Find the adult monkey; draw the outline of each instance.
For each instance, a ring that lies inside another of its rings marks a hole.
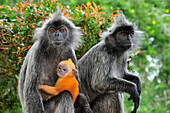
[[[131,74],[127,72],[127,60],[129,51],[136,49],[136,48],[138,44],[141,33],[142,32],[138,31],[134,24],[126,20],[125,16],[121,13],[120,13],[118,18],[115,19],[115,21],[111,27],[105,32],[102,35],[104,39],[99,43],[93,47],[78,61],[78,65],[79,75],[81,83],[81,87],[83,92],[86,96],[94,113],[123,113],[123,97],[122,93],[126,93],[130,94],[130,96],[129,100],[133,100],[135,106],[133,111],[132,112],[132,113],[136,113],[137,110],[139,105],[141,89],[141,85],[140,80],[138,77]]]
[[[74,112],[74,108],[72,98],[68,91],[63,92],[57,96],[54,97],[49,100],[48,99],[49,94],[46,93],[40,90],[38,90],[38,85],[43,85],[43,84],[51,86],[54,86],[58,78],[56,76],[56,68],[59,62],[64,60],[71,59],[75,65],[77,64],[75,55],[74,50],[78,46],[80,41],[81,41],[80,36],[81,34],[78,27],[75,27],[75,25],[63,16],[59,10],[58,12],[54,14],[51,18],[46,21],[45,22],[41,28],[37,28],[35,32],[34,38],[36,38],[37,39],[27,54],[24,62],[20,72],[19,85],[18,89],[19,93],[20,100],[22,105],[23,112],[26,113],[55,113],[53,112],[62,113],[72,113]],[[79,94],[76,102],[79,104],[83,102],[84,105],[77,105],[78,107],[85,108],[80,110],[85,111],[83,112],[89,111],[88,107],[90,107],[85,102],[87,101],[85,97],[83,94]]]

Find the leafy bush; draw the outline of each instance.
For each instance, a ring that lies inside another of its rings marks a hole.
[[[45,20],[49,18],[51,13],[55,12],[58,7],[61,8],[63,14],[69,19],[77,26],[80,26],[84,35],[82,36],[83,42],[78,50],[76,50],[76,54],[78,59],[88,50],[101,39],[99,37],[101,32],[111,25],[113,21],[115,16],[117,16],[116,11],[118,10],[122,10],[130,21],[135,21],[138,26],[141,30],[145,31],[147,37],[143,40],[142,49],[136,53],[141,53],[143,54],[133,55],[132,53],[131,59],[134,59],[129,64],[129,68],[133,73],[140,74],[142,81],[142,87],[141,104],[139,110],[141,113],[145,112],[152,113],[168,112],[168,106],[170,105],[169,96],[170,92],[168,88],[169,87],[170,63],[170,56],[169,52],[170,44],[169,45],[170,39],[167,37],[170,37],[170,28],[168,25],[170,19],[167,15],[169,14],[169,7],[168,2],[157,2],[153,0],[147,2],[143,0],[140,0],[128,2],[124,0],[116,1],[109,1],[93,0],[96,2],[87,2],[87,6],[85,0],[80,1],[66,1],[64,6],[61,1],[53,0],[49,0],[47,1],[38,3],[25,1],[17,4],[12,8],[6,5],[0,6],[0,75],[0,112],[15,112],[17,113],[22,111],[17,94],[17,89],[19,72],[23,61],[26,54],[31,47],[34,41],[32,36],[34,29],[41,26]],[[127,101],[127,95],[125,98],[125,111],[130,112],[133,108],[133,103]],[[137,71],[133,71],[133,69]]]

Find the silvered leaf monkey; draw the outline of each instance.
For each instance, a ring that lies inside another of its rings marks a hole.
[[[122,93],[126,93],[130,94],[130,96],[129,101],[131,98],[134,103],[134,108],[133,113],[137,113],[136,112],[139,106],[140,97],[141,89],[141,84],[140,79],[136,76],[127,72],[127,63],[128,53],[131,51],[136,49],[138,45],[140,36],[142,32],[138,31],[135,25],[127,20],[126,19],[125,17],[121,12],[113,24],[109,29],[102,34],[103,40],[91,48],[78,62],[78,67],[81,84],[81,87],[83,92],[86,96],[94,113],[123,113],[123,97]]]

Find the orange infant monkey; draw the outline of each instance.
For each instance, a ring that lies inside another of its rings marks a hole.
[[[55,95],[57,95],[62,92],[65,91],[69,91],[72,96],[73,101],[73,105],[74,104],[77,97],[79,93],[78,82],[75,77],[77,73],[77,69],[76,71],[75,66],[71,59],[69,59],[67,60],[61,61],[58,66],[56,70],[59,77],[55,85],[55,87],[46,85],[39,85],[38,88],[44,91],[49,94],[50,94],[52,95],[48,98],[50,98]]]

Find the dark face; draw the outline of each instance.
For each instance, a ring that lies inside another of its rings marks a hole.
[[[71,70],[70,68],[69,68],[65,65],[59,65],[57,74],[58,74],[59,77],[66,77]]]
[[[132,31],[121,31],[116,34],[117,42],[119,46],[124,48],[127,49],[125,48],[129,49],[133,44],[133,40],[134,36],[133,38],[134,35]]]
[[[125,51],[129,49],[133,44],[134,40],[134,28],[131,26],[125,26],[121,27],[118,27],[113,34],[110,35],[107,41],[108,45],[114,49],[121,51]]]
[[[49,39],[54,43],[60,43],[64,42],[68,35],[68,30],[66,26],[62,25],[58,27],[53,26],[49,27],[47,31]]]

